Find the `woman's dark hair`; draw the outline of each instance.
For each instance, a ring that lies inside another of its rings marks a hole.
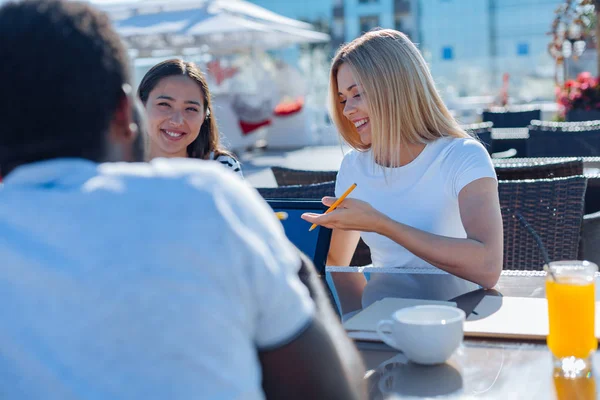
[[[151,92],[162,79],[171,76],[178,76],[183,75],[188,77],[199,85],[204,101],[204,110],[206,114],[206,118],[201,127],[198,137],[187,148],[188,157],[194,158],[207,159],[211,151],[216,155],[214,156],[225,155],[234,156],[230,153],[220,146],[220,138],[216,121],[213,111],[211,98],[207,83],[204,75],[201,71],[194,63],[185,61],[178,59],[171,59],[162,62],[154,66],[146,73],[141,82],[138,89],[138,95],[143,104],[146,104]]]

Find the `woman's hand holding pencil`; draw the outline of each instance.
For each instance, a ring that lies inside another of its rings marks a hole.
[[[307,221],[313,223],[312,230],[318,225],[324,226],[328,228],[346,230],[353,230],[367,232],[373,231],[381,219],[386,218],[383,214],[374,209],[369,203],[351,198],[345,199],[357,185],[353,184],[340,198],[330,197],[324,197],[322,201],[329,209],[323,214],[306,213],[302,214],[302,218]]]

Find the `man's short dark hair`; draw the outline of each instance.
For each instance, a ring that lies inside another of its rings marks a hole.
[[[81,157],[101,162],[106,152],[106,133],[113,115],[124,95],[122,86],[129,81],[129,70],[126,51],[107,16],[85,3],[62,0],[30,0],[19,2],[9,2],[0,8],[0,122],[0,169],[4,175],[19,164],[60,157]]]

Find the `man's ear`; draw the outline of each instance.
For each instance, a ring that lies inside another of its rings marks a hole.
[[[134,143],[138,134],[138,129],[133,117],[133,100],[130,96],[131,88],[129,85],[124,85],[123,91],[114,114],[110,125],[109,140],[112,144],[129,147],[133,143]]]

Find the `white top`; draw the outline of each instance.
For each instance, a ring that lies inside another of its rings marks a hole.
[[[375,208],[397,221],[421,230],[448,237],[465,238],[466,234],[460,218],[458,195],[462,188],[477,179],[485,177],[497,178],[489,154],[478,141],[471,139],[443,138],[428,144],[420,154],[409,164],[396,168],[383,168],[374,163],[371,151],[362,152],[351,151],[343,159],[336,181],[336,195],[340,195],[353,183],[357,183],[357,188],[348,196],[368,202]],[[386,293],[404,297],[420,297],[448,299],[463,292],[475,289],[476,285],[446,273],[443,287],[432,287],[431,280],[440,280],[440,276],[399,274],[380,276],[374,273],[362,299],[368,303],[375,300],[371,295],[374,288],[385,289]],[[416,256],[397,243],[379,234],[365,232],[360,235],[370,249],[374,267],[407,267],[427,270],[438,269]]]
[[[156,159],[148,164],[97,164],[81,159],[61,159],[21,166],[6,177],[0,199],[0,295],[3,306],[0,310],[0,377],[2,397],[14,399],[193,399],[264,399],[257,349],[276,348],[296,338],[311,322],[315,305],[297,275],[301,261],[270,208],[252,188],[216,163],[190,159]]]

